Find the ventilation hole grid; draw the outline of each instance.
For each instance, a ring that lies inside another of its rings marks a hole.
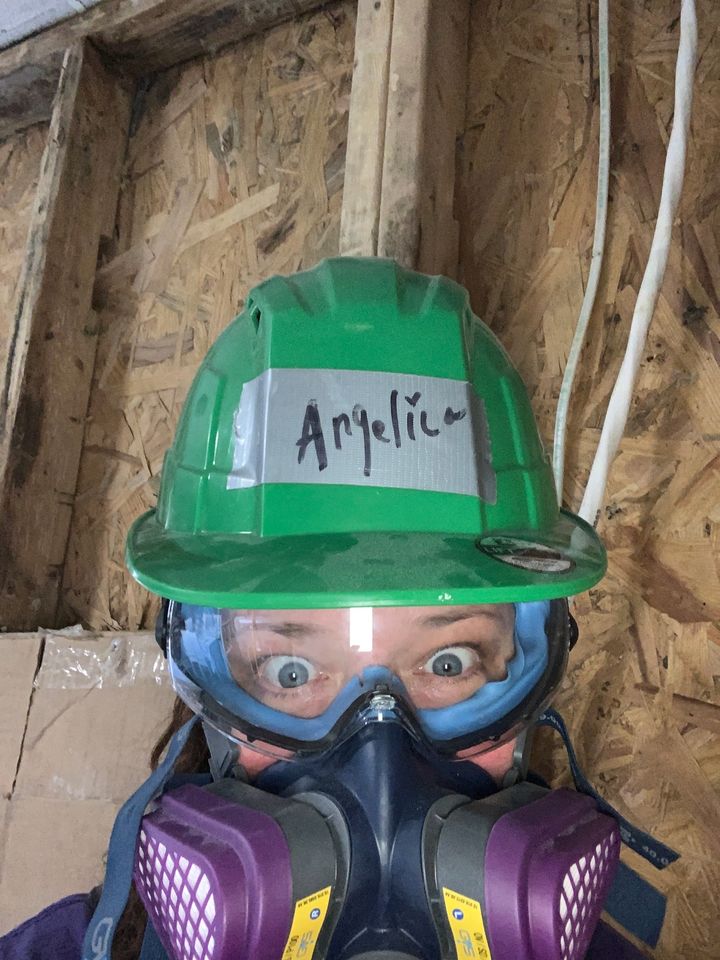
[[[561,954],[562,960],[578,960],[583,956],[588,944],[594,924],[601,909],[607,890],[608,875],[614,864],[619,839],[616,831],[596,845],[593,851],[579,858],[570,868],[563,880],[559,904],[559,913],[563,928],[560,939]]]
[[[216,905],[208,877],[198,865],[179,853],[172,850],[142,829],[140,837],[137,865],[138,878],[149,905],[152,918],[159,928],[164,929],[171,939],[177,960],[212,960],[216,947],[215,931]]]

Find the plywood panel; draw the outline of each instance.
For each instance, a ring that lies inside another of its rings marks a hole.
[[[136,105],[136,121],[128,149],[115,238],[98,273],[94,299],[101,333],[63,587],[66,620],[102,627],[135,628],[153,621],[152,598],[130,580],[123,566],[124,541],[130,522],[153,504],[163,455],[170,443],[187,387],[210,344],[237,314],[250,287],[274,272],[292,272],[337,252],[354,35],[354,3],[344,2],[231,48],[219,56],[205,58],[155,77]]]
[[[668,896],[668,920],[655,956],[668,960],[710,960],[717,957],[720,937],[720,749],[717,736],[720,720],[720,580],[718,570],[720,467],[720,255],[718,94],[720,90],[719,8],[706,0],[699,3],[700,49],[687,177],[664,289],[652,327],[626,435],[612,473],[599,531],[610,549],[610,570],[604,581],[575,604],[582,632],[560,699],[588,775],[623,813],[681,850],[682,860],[664,872],[644,871]],[[548,443],[563,370],[588,271],[594,218],[598,110],[595,8],[572,3],[476,2],[473,7],[467,117],[460,155],[461,278],[470,289],[475,309],[496,331],[522,371]],[[571,408],[565,501],[578,508],[608,399],[619,365],[653,230],[673,105],[673,78],[679,31],[677,1],[631,2],[611,6],[613,144],[608,244],[599,294]],[[560,783],[568,780],[563,752],[543,733],[539,739],[541,765]]]
[[[6,369],[7,363],[8,337],[17,304],[18,284],[26,251],[27,238],[47,135],[47,124],[36,125],[10,137],[0,144],[0,370]]]

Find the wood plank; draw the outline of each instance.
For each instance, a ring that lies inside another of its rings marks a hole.
[[[0,560],[0,605],[3,627],[18,629],[53,623],[66,547],[98,334],[90,307],[100,237],[111,233],[130,116],[130,92],[87,41],[79,41],[65,55],[34,208],[15,318],[10,331],[7,366],[0,372],[0,537],[4,547]]]
[[[370,256],[377,254],[388,88],[394,0],[359,0],[358,9],[345,172],[345,182],[341,220],[340,250],[345,255]]]
[[[424,126],[423,120],[428,80],[428,62],[430,41],[430,8],[432,0],[396,0],[394,14],[383,168],[382,192],[378,241],[378,255],[393,258],[409,268],[417,266],[420,248],[420,205],[424,168],[423,145]]]
[[[469,0],[452,0],[441,5],[428,0],[382,0],[381,4],[360,2],[359,10],[342,220],[341,249],[344,254],[389,256],[407,267],[454,276],[457,268],[459,228],[454,215],[456,141],[463,129],[465,112]]]
[[[252,3],[235,0],[107,0],[100,4],[39,34],[0,52],[0,140],[17,130],[49,117],[64,52],[75,41],[87,36],[126,70],[136,76],[146,75],[203,54],[215,52],[223,46],[266,29],[277,23],[293,18],[321,6],[321,0],[260,0]]]
[[[16,310],[19,282],[25,255],[28,234],[34,206],[43,155],[47,141],[48,127],[42,123],[9,138],[0,145],[0,229],[0,371],[6,367],[9,333]]]
[[[453,277],[457,276],[459,255],[459,226],[454,212],[455,192],[456,148],[458,139],[464,131],[467,83],[468,47],[470,11],[470,0],[447,0],[442,4],[431,4],[429,31],[431,42],[428,55],[428,80],[423,108],[423,128],[422,147],[424,159],[423,184],[420,199],[420,243],[417,268],[431,274],[441,274]]]

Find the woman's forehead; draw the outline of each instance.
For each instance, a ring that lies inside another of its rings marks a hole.
[[[283,625],[288,628],[293,625],[319,628],[325,630],[346,626],[354,620],[362,620],[365,624],[380,627],[396,627],[407,626],[432,628],[440,628],[472,619],[494,621],[500,625],[511,625],[514,621],[514,606],[510,604],[484,604],[476,605],[402,607],[272,610],[223,610],[223,619],[232,618],[238,624],[246,623],[258,626],[264,624],[271,626]]]

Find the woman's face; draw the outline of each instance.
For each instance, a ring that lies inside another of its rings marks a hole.
[[[278,710],[303,718],[314,717],[324,712],[347,683],[371,665],[385,666],[402,681],[414,706],[419,709],[444,707],[466,700],[487,682],[505,679],[508,664],[514,655],[514,606],[489,604],[472,606],[392,608],[358,608],[333,610],[251,611],[227,610],[223,612],[223,638],[230,668],[237,683],[259,701]]]
[[[505,679],[508,664],[515,654],[513,604],[487,604],[474,606],[357,608],[330,610],[224,610],[222,616],[223,638],[230,669],[236,681],[254,698],[277,710],[303,718],[315,717],[324,712],[347,683],[372,664],[388,667],[402,682],[412,703],[419,709],[446,707],[469,698],[487,682]],[[273,761],[253,751],[241,747],[241,760],[252,776]]]

